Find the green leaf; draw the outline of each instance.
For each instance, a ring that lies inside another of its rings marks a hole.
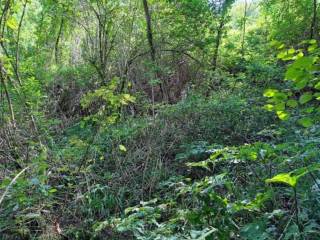
[[[6,23],[6,24],[9,28],[13,30],[17,30],[18,28],[18,24],[15,18],[12,17],[8,19]]]
[[[297,184],[299,179],[303,176],[310,172],[316,171],[320,170],[320,164],[314,164],[307,167],[300,168],[295,170],[288,173],[281,173],[277,175],[270,179],[268,179],[264,182],[269,183],[281,183],[289,186],[295,188]]]
[[[289,114],[287,112],[283,111],[277,111],[276,113],[279,118],[279,119],[284,121],[288,119],[289,118]]]
[[[315,100],[320,100],[320,92],[316,93],[315,92],[314,97],[317,99]]]
[[[299,90],[301,90],[306,87],[309,81],[305,79],[301,80],[295,82],[295,87]]]
[[[290,68],[292,67],[296,69],[303,69],[310,70],[308,71],[314,70],[314,66],[313,64],[315,60],[315,57],[305,56],[303,57],[302,57],[296,60],[290,67]]]
[[[296,100],[292,99],[291,99],[287,101],[287,106],[293,108],[297,107],[298,106],[298,102]]]
[[[320,90],[320,82],[318,82],[314,87],[315,89]]]
[[[304,76],[303,71],[302,71],[299,69],[295,68],[291,66],[289,66],[285,74],[285,79],[288,80],[294,80],[299,79]]]
[[[288,185],[292,187],[295,187],[297,183],[297,176],[291,176],[291,173],[283,173],[279,174],[270,179],[268,179],[267,178],[266,183],[282,183]]]
[[[123,145],[119,145],[119,147],[120,151],[125,152],[127,152],[127,150],[125,146]]]
[[[269,89],[265,90],[265,91],[263,95],[266,97],[271,97],[275,96],[275,94],[279,92],[278,90],[274,89]]]
[[[312,100],[313,98],[313,94],[309,92],[307,93],[306,93],[300,96],[299,100],[300,104],[304,104]]]
[[[310,45],[308,48],[308,52],[310,53],[314,52],[317,48],[317,45]]]
[[[274,109],[277,111],[284,111],[285,109],[285,102],[281,102],[277,104],[274,106]]]
[[[53,188],[49,190],[49,193],[53,193],[57,192],[57,189]]]
[[[286,93],[280,92],[276,92],[278,93],[275,93],[272,100],[275,102],[279,103],[287,100],[288,99],[288,95]]]
[[[201,167],[206,169],[210,171],[209,164],[210,162],[207,160],[204,161],[194,162],[192,162],[186,163],[186,166],[191,167]]]
[[[274,110],[274,106],[271,104],[266,104],[265,106],[264,104],[264,109],[268,111],[273,111]]]
[[[314,125],[314,123],[312,119],[308,117],[304,117],[306,118],[299,119],[298,122],[298,123],[304,127],[306,127],[306,128],[310,127]]]
[[[292,54],[295,53],[295,49],[293,48],[292,48],[288,50],[288,54]]]

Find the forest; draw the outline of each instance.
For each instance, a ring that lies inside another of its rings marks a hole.
[[[320,1],[316,0],[0,0],[0,240],[279,240],[320,240]]]

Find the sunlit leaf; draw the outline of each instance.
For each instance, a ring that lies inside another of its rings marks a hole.
[[[283,173],[279,174],[270,179],[268,179],[267,178],[266,183],[282,183],[288,185],[292,187],[295,187],[297,183],[297,176],[291,176],[291,173]]]
[[[274,110],[274,106],[271,104],[266,104],[265,106],[264,104],[264,109],[268,111],[273,111]]]
[[[18,28],[18,24],[15,18],[12,17],[8,19],[6,23],[6,24],[9,28],[13,30],[17,30]]]
[[[320,164],[314,164],[307,167],[300,168],[295,170],[288,173],[281,173],[277,175],[270,179],[268,179],[267,178],[266,183],[279,183],[287,185],[292,187],[296,187],[297,184],[299,179],[303,176],[310,172],[316,171],[320,170]]]
[[[271,97],[275,96],[275,94],[279,92],[278,90],[274,89],[269,89],[265,90],[265,91],[263,95],[266,97]]]
[[[119,145],[119,147],[120,151],[125,152],[127,152],[127,150],[125,146],[123,145]]]
[[[279,118],[279,119],[283,120],[287,120],[289,118],[289,114],[287,112],[283,111],[277,111],[276,113]]]

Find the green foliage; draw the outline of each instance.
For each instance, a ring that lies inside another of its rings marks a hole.
[[[99,104],[101,105],[99,109],[97,109],[97,112],[84,120],[89,119],[95,122],[100,122],[103,126],[103,123],[108,124],[113,124],[118,120],[119,116],[119,112],[118,110],[122,107],[134,102],[135,98],[129,94],[124,93],[120,94],[117,94],[116,91],[119,84],[119,78],[113,78],[107,86],[103,86],[96,90],[92,92],[86,94],[81,100],[81,104],[83,108],[87,108],[94,104]]]
[[[228,239],[240,235],[242,239],[273,239],[283,235],[289,239],[291,235],[300,236],[300,232],[287,209],[286,203],[278,202],[274,191],[268,186],[263,184],[264,180],[268,183],[284,183],[294,188],[299,178],[319,169],[318,162],[307,167],[302,167],[287,174],[280,174],[268,180],[269,173],[273,169],[285,168],[283,164],[284,159],[294,155],[297,159],[295,164],[301,165],[300,158],[304,153],[298,153],[298,148],[292,148],[290,154],[282,150],[291,144],[273,146],[261,143],[237,147],[213,148],[209,146],[204,148],[210,155],[207,160],[186,163],[191,172],[186,172],[185,176],[173,177],[159,185],[159,190],[154,196],[155,198],[147,202],[141,202],[137,206],[126,208],[123,218],[111,218],[94,226],[97,234],[107,227],[124,234],[131,234],[137,239],[197,239],[201,235],[216,239]],[[306,231],[302,234],[306,237],[312,237],[315,232],[306,229],[320,226],[314,226],[305,222]],[[263,165],[271,170],[261,169],[258,165]],[[180,155],[193,157],[188,154],[189,148],[186,153]],[[307,150],[309,145],[304,145],[303,149]],[[203,148],[200,142],[199,149]]]
[[[0,238],[5,240],[18,239],[139,239],[144,240],[219,239],[319,239],[320,227],[319,132],[318,123],[320,119],[319,36],[319,9],[315,0],[287,0],[245,1],[223,0],[216,1],[198,0],[113,0],[2,0],[0,6]],[[276,121],[275,114],[283,121]],[[262,95],[264,89],[265,104]]]
[[[290,81],[290,84],[286,90],[282,91],[275,89],[268,89],[264,92],[264,96],[268,98],[268,104],[264,107],[270,111],[275,111],[281,120],[287,120],[290,116],[290,112],[295,112],[294,109],[298,108],[300,113],[297,122],[304,127],[308,128],[312,126],[317,122],[318,118],[317,102],[316,99],[318,95],[317,83],[319,82],[317,74],[317,66],[318,58],[316,55],[318,50],[316,41],[314,40],[301,42],[304,46],[308,46],[308,50],[309,56],[304,56],[303,49],[294,50],[294,49],[284,50],[278,54],[278,58],[285,61],[293,61],[288,67],[285,75],[285,79]],[[279,48],[283,45],[275,41],[274,45]]]

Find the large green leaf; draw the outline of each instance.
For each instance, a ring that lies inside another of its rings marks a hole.
[[[281,173],[277,175],[270,179],[268,179],[267,178],[266,183],[280,183],[288,185],[292,187],[296,187],[297,184],[299,179],[303,176],[310,172],[320,170],[320,164],[314,164],[307,167],[300,168],[295,170],[288,173]]]
[[[308,71],[314,70],[314,65],[313,65],[315,61],[316,58],[314,57],[309,56],[305,56],[303,57],[302,57],[296,60],[290,67],[291,69],[291,67],[297,69],[303,69],[310,70]]]
[[[288,185],[292,187],[295,187],[297,183],[298,178],[296,177],[298,176],[292,176],[291,173],[283,173],[279,174],[270,179],[268,179],[267,178],[266,183],[282,183]]]

